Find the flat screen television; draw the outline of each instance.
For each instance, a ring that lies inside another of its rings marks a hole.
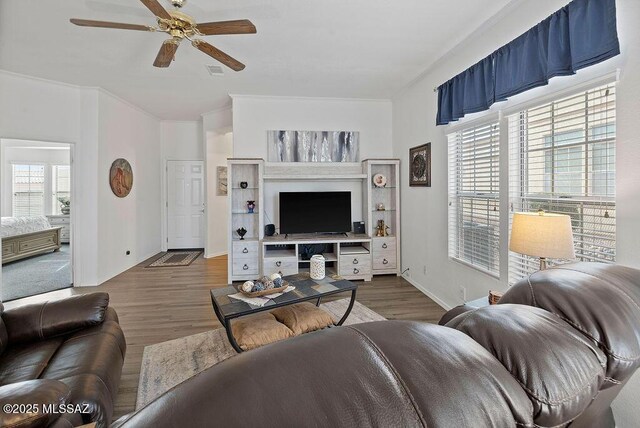
[[[342,233],[351,231],[351,192],[345,191],[336,191],[332,192],[279,192],[280,234],[309,233]]]

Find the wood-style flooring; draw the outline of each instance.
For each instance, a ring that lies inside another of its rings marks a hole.
[[[7,303],[7,308],[27,303],[76,294],[104,291],[110,293],[110,305],[116,309],[127,341],[127,350],[118,397],[116,401],[114,419],[134,410],[143,351],[145,346],[221,327],[212,310],[209,292],[211,288],[226,286],[227,278],[227,256],[205,259],[201,256],[188,267],[145,268],[152,260],[148,260],[108,281],[99,287],[83,287],[58,291]],[[377,276],[371,283],[359,282],[357,300],[388,319],[419,320],[436,323],[445,311],[401,277],[393,276]]]

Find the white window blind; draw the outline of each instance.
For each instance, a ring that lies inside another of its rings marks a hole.
[[[491,124],[470,128],[449,135],[449,256],[496,276],[499,275],[499,224],[500,220],[499,203],[499,123]]]
[[[52,183],[52,208],[51,212],[55,214],[62,214],[61,209],[61,203],[58,198],[70,199],[70,166],[66,165],[54,165],[51,167]]]
[[[590,261],[614,262],[616,257],[615,250],[616,207],[615,202],[615,148],[616,132],[615,85],[610,84],[520,112],[509,117],[510,163],[510,212],[515,212],[544,210],[548,212],[571,215],[577,260]],[[538,269],[538,259],[515,253],[510,253],[509,264],[509,279],[512,283]]]
[[[12,189],[13,193],[12,202],[12,215],[15,217],[44,215],[45,165],[34,165],[14,164],[12,167]]]

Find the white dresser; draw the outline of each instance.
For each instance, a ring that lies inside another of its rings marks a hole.
[[[62,215],[47,215],[48,220],[52,227],[62,227],[61,231],[60,238],[61,243],[70,243],[70,214]]]

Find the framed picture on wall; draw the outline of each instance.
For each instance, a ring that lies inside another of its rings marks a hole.
[[[409,153],[409,186],[418,186],[431,187],[431,143],[427,143],[420,146],[410,148]]]
[[[216,176],[217,180],[217,187],[216,196],[226,196],[228,191],[227,190],[228,181],[227,176],[227,166],[217,166],[217,172]]]

